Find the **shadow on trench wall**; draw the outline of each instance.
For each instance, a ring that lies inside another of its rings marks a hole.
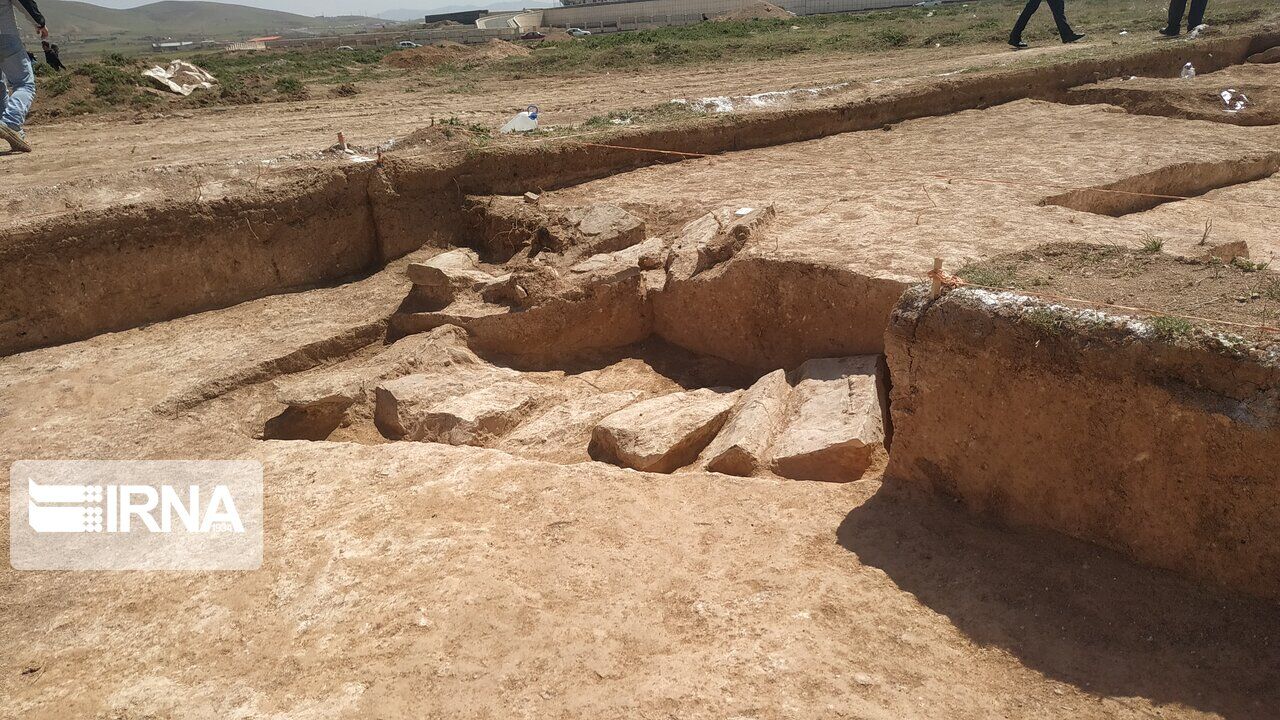
[[[1044,675],[1101,696],[1144,697],[1157,704],[1177,703],[1232,720],[1275,718],[1280,702],[1280,605],[1217,592],[1165,572],[1136,565],[1109,551],[1050,533],[1011,531],[985,526],[945,501],[884,489],[848,514],[837,530],[837,542],[866,565],[882,569],[896,584],[945,617],[977,644],[1002,648]]]

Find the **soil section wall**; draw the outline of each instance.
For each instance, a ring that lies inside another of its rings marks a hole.
[[[1145,322],[1115,322],[1082,312],[1075,321],[1044,321],[1060,310],[972,290],[956,290],[930,305],[919,288],[907,293],[892,315],[885,348],[893,380],[891,406],[895,435],[886,477],[887,484],[927,490],[957,499],[969,509],[1002,524],[1047,528],[1118,550],[1138,560],[1264,596],[1280,597],[1280,356],[1213,346],[1211,337],[1162,343]]]

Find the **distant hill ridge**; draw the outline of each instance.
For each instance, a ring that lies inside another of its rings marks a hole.
[[[72,0],[39,0],[40,7],[55,35],[62,36],[205,37],[217,39],[306,28],[328,28],[384,22],[375,18],[352,16],[320,18],[224,3],[167,0],[129,9],[112,9]]]

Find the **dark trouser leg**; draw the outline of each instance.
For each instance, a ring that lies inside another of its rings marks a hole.
[[[1040,4],[1042,0],[1029,0],[1016,21],[1013,29],[1010,35],[1010,40],[1019,40],[1028,23]]]
[[[1186,0],[1170,0],[1167,28],[1174,31],[1179,29],[1186,7]]]
[[[1207,0],[1191,0],[1187,24],[1189,30],[1193,29],[1203,23],[1205,13],[1207,4]]]
[[[1057,29],[1062,40],[1066,41],[1075,36],[1075,35],[1066,18],[1065,13],[1065,0],[1047,0],[1049,6],[1052,12]]]

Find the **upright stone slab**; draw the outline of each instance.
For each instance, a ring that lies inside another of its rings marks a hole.
[[[885,435],[881,403],[880,356],[869,355],[808,360],[796,370],[796,382],[789,405],[788,420],[774,443],[772,451],[772,471],[790,479],[844,482],[860,479],[869,465],[876,450],[883,448]]]
[[[774,436],[784,422],[791,389],[784,370],[779,369],[762,377],[746,391],[730,415],[724,427],[703,453],[704,467],[711,471],[740,476],[752,476],[767,465],[767,453]]]

